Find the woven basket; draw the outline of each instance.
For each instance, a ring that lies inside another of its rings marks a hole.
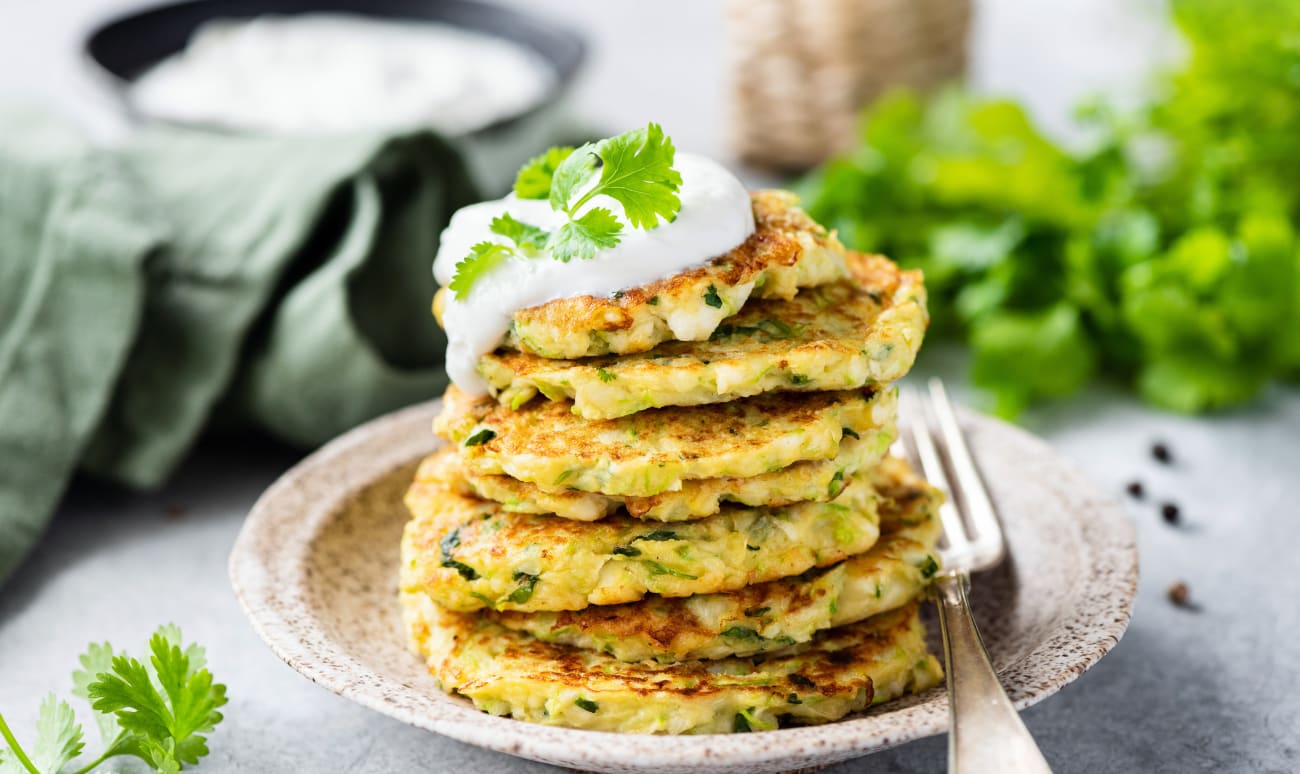
[[[857,133],[859,110],[890,87],[904,85],[925,90],[961,76],[964,71],[971,14],[970,0],[727,0],[728,47],[731,82],[731,131],[733,148],[743,160],[770,168],[805,169],[852,145]]]

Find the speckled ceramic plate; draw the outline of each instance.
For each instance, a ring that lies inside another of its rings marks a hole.
[[[371,422],[324,447],[283,476],[257,502],[236,543],[229,565],[234,588],[255,629],[281,658],[310,679],[342,695],[394,718],[468,743],[553,764],[605,772],[772,772],[829,764],[945,731],[948,703],[941,688],[826,725],[749,734],[682,737],[620,736],[536,725],[479,713],[469,702],[442,694],[405,644],[397,606],[398,539],[407,516],[400,498],[420,459],[439,445],[429,430],[437,403],[414,407]],[[987,646],[1011,698],[1021,708],[1043,700],[1079,676],[1114,646],[1127,626],[1138,574],[1134,530],[1116,506],[1101,496],[1043,442],[1002,422],[966,413],[962,418],[1003,520],[1009,545],[1009,562],[975,579],[973,596]]]

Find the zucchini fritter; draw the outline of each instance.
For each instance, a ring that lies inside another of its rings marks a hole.
[[[547,641],[604,652],[622,661],[657,660],[661,662],[720,658],[786,650],[792,645],[807,642],[821,630],[853,623],[903,606],[921,594],[939,567],[934,545],[942,529],[936,514],[942,495],[919,478],[901,459],[891,458],[869,477],[880,499],[881,539],[866,553],[851,557],[830,568],[728,592],[681,598],[648,597],[634,603],[568,612],[501,613],[490,616],[503,625]]]
[[[795,575],[867,551],[879,537],[876,494],[865,480],[848,487],[834,501],[801,503],[779,508],[728,507],[712,517],[665,527],[654,523],[622,516],[586,523],[549,516],[508,513],[495,503],[460,494],[433,478],[414,482],[405,500],[414,517],[404,530],[401,587],[408,592],[425,592],[443,606],[460,611],[490,607],[498,610],[557,611],[630,602],[652,593],[673,597],[739,589],[747,585]],[[450,449],[440,457],[450,464]]]
[[[799,723],[827,722],[884,701],[928,689],[941,680],[943,670],[927,650],[916,605],[824,633],[796,653],[762,660],[730,659],[669,664],[621,662],[605,654],[545,643],[476,615],[443,610],[421,594],[403,594],[403,615],[413,648],[424,656],[429,670],[445,690],[467,696],[482,711],[534,722],[595,730],[637,733],[716,733],[775,729],[782,718]]]
[[[897,408],[894,388],[812,393],[772,393],[723,404],[653,409],[612,420],[587,420],[572,414],[566,402],[534,401],[515,411],[488,397],[472,398],[452,386],[444,394],[443,410],[434,422],[435,432],[457,445],[467,470],[480,475],[505,474],[549,492],[576,490],[619,496],[647,497],[681,489],[685,480],[753,477],[782,469],[801,461],[834,459],[845,435],[867,436],[883,429],[893,434]]]
[[[633,517],[664,522],[676,522],[706,517],[717,513],[726,501],[751,506],[775,506],[807,501],[825,501],[834,497],[851,482],[858,471],[871,467],[882,459],[895,437],[892,427],[842,439],[838,455],[829,460],[799,462],[776,471],[748,478],[691,479],[683,481],[680,489],[646,497],[616,496],[573,490],[550,492],[505,475],[487,475],[461,469],[468,493],[499,502],[505,510],[520,513],[549,513],[580,521],[595,521],[622,510]],[[417,474],[417,479],[433,474],[425,463]]]
[[[928,324],[924,289],[919,271],[903,271],[882,256],[849,253],[848,265],[853,279],[804,291],[791,299],[753,300],[715,329],[707,341],[671,341],[641,354],[555,361],[527,353],[500,351],[482,358],[478,368],[504,405],[521,406],[539,392],[552,399],[572,398],[575,412],[588,419],[614,418],[655,407],[723,402],[773,391],[813,391],[840,390],[893,382],[910,370]]]
[[[797,207],[797,197],[785,191],[759,191],[751,194],[757,231],[743,244],[703,265],[644,286],[627,289],[608,297],[579,296],[559,299],[516,312],[503,346],[553,359],[642,352],[668,340],[706,340],[722,320],[740,310],[749,298],[791,298],[801,288],[834,282],[846,276],[843,245]],[[439,317],[447,290],[442,288],[434,302],[435,315]]]

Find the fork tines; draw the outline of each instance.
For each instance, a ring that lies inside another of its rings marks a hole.
[[[939,509],[946,544],[941,552],[945,572],[967,573],[988,568],[1001,561],[1004,550],[1003,538],[995,511],[943,384],[937,377],[928,381],[928,395],[913,387],[901,387],[901,420],[905,428],[899,435],[909,436],[914,457],[926,479],[945,494],[946,500]]]

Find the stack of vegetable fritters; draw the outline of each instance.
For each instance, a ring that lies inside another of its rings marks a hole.
[[[757,231],[745,244],[697,269],[605,298],[575,296],[517,312],[510,335],[478,365],[494,394],[477,399],[449,387],[435,429],[451,445],[424,461],[406,500],[413,515],[403,541],[402,600],[412,642],[444,689],[463,695],[488,712],[546,723],[611,731],[681,733],[771,729],[784,717],[793,722],[822,722],[936,683],[942,673],[926,648],[915,600],[936,570],[937,494],[888,450],[897,433],[894,382],[910,369],[928,322],[921,278],[880,257],[849,253],[780,191],[753,195]]]

